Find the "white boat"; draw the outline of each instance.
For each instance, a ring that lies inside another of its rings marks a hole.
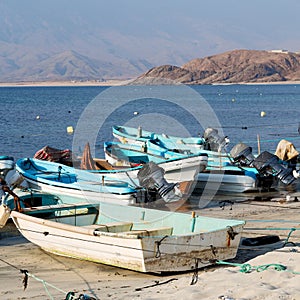
[[[74,197],[91,202],[107,202],[125,205],[129,205],[150,202],[162,199],[166,202],[182,201],[187,199],[190,195],[194,187],[193,185],[194,181],[168,183],[164,177],[164,170],[153,163],[149,163],[139,168],[137,173],[138,183],[133,179],[130,179],[124,169],[124,177],[127,180],[121,180],[117,177],[112,176],[111,172],[102,173],[97,171],[94,173],[90,171],[77,169],[62,164],[30,158],[23,158],[16,161],[16,169],[28,185],[32,189],[62,196],[66,199]],[[198,173],[194,170],[193,176]]]
[[[157,163],[159,167],[164,168],[164,178],[171,183],[177,182],[181,183],[181,191],[184,196],[183,198],[188,199],[194,189],[198,179],[199,173],[206,169],[207,163],[207,154],[199,155],[185,155],[169,151],[162,156],[160,152],[153,151],[149,152],[142,151],[138,145],[130,145],[117,142],[106,142],[104,145],[104,149],[105,157],[108,163],[115,166],[126,166],[128,167],[144,165],[150,162]]]
[[[89,201],[108,201],[116,203],[122,203],[125,205],[133,204],[137,203],[136,190],[134,187],[125,182],[120,181],[82,170],[75,169],[62,164],[30,158],[25,158],[17,160],[16,164],[16,169],[25,180],[30,188],[48,193],[63,195],[67,197],[71,196]]]
[[[188,271],[207,266],[212,264],[217,260],[223,260],[235,258],[239,246],[242,230],[245,222],[238,220],[227,220],[200,216],[194,213],[190,214],[130,206],[123,206],[100,202],[100,204],[59,204],[28,208],[24,208],[22,212],[11,211],[11,217],[20,233],[28,240],[46,251],[59,255],[96,262],[137,271],[155,273]]]
[[[205,168],[203,166],[196,175],[194,188],[202,190],[205,189],[220,193],[229,192],[237,193],[250,192],[261,190],[264,188],[263,184],[260,180],[259,173],[255,168],[247,167],[242,168],[236,165],[228,164],[223,161],[219,163],[216,161],[208,163]],[[147,153],[136,150],[141,147],[133,144],[133,145],[118,143],[105,143],[105,157],[110,163],[118,165],[130,165],[130,163],[145,163],[151,160],[155,161],[166,160],[169,164],[172,159],[168,159],[162,156],[173,157],[190,157],[179,153],[168,151],[162,153],[157,150],[147,151]],[[207,161],[207,154],[200,155],[202,163]],[[165,177],[168,178],[168,172],[166,172]],[[194,155],[189,156],[194,158]]]
[[[109,157],[106,159],[93,158],[90,151],[89,143],[87,143],[83,152],[82,156],[75,157],[72,155],[68,155],[68,159],[66,162],[65,157],[61,157],[61,153],[65,154],[68,150],[60,150],[47,146],[38,151],[35,157],[39,159],[59,162],[63,164],[67,163],[68,165],[72,164],[76,169],[87,170],[95,174],[126,182],[134,186],[140,186],[140,182],[138,178],[138,174],[143,165],[135,165],[132,167],[128,162],[122,163],[119,161],[114,160],[114,157]],[[202,170],[206,167],[207,161],[207,156],[205,155],[197,157],[189,157],[185,155],[175,155],[183,159],[170,160],[162,159],[156,159],[155,162],[158,166],[164,170],[163,176],[168,183],[175,183],[181,185],[180,189],[184,195],[191,194],[193,185],[195,182],[197,173],[199,169]],[[136,150],[135,154],[140,155],[140,151]]]
[[[184,155],[169,151],[163,154],[159,151],[144,151],[137,145],[130,145],[117,142],[105,142],[104,147],[105,159],[111,164],[117,166],[136,166],[145,164],[151,161],[157,164],[165,170],[165,177],[168,182],[186,182],[195,180],[199,172],[201,172],[206,169],[208,156],[206,154],[200,155]]]
[[[259,184],[259,180],[255,172],[242,170],[236,167],[234,170],[230,170],[230,168],[224,168],[209,168],[203,172],[198,174],[197,178],[197,182],[195,186],[196,191],[198,188],[200,191],[204,189],[213,191],[217,191],[219,193],[235,193],[254,192],[264,188]]]
[[[246,147],[240,147],[240,144],[235,145],[230,153],[222,152],[220,150],[224,149],[227,144],[227,138],[219,136],[217,130],[211,128],[207,128],[204,133],[204,141],[202,144],[202,148],[194,146],[190,143],[182,141],[180,143],[180,138],[170,137],[164,135],[153,133],[140,129],[122,126],[113,126],[113,135],[123,142],[133,141],[133,143],[146,143],[149,152],[154,151],[169,154],[174,151],[181,153],[203,153],[208,156],[208,160],[206,168],[198,173],[197,180],[196,189],[202,189],[211,190],[218,193],[236,193],[269,191],[277,186],[277,182],[274,176],[267,174],[248,164],[239,161],[239,158],[249,151]],[[209,144],[209,148],[219,151],[207,150]]]

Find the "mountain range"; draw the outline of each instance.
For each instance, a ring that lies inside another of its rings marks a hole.
[[[189,70],[192,63],[202,68],[206,62],[210,62],[210,56],[225,53],[233,49],[289,49],[295,51],[299,50],[298,12],[299,0],[289,0],[291,9],[288,15],[281,13],[287,7],[285,3],[277,3],[255,0],[248,2],[231,0],[227,1],[218,0],[203,2],[196,0],[183,1],[179,0],[155,0],[148,2],[137,0],[126,1],[122,0],[107,1],[101,0],[43,0],[0,0],[0,82],[88,80],[102,81],[112,79],[125,79],[134,78],[154,68],[167,65]]]

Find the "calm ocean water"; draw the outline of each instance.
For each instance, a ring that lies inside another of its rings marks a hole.
[[[17,159],[23,157],[31,157],[38,150],[47,145],[61,149],[72,148],[74,135],[67,134],[67,127],[71,126],[75,129],[86,107],[100,94],[107,92],[110,88],[100,87],[0,87],[1,118],[2,128],[1,133],[0,155],[10,155]],[[239,142],[245,142],[257,150],[257,135],[260,136],[262,150],[275,151],[277,143],[282,139],[288,139],[300,150],[300,136],[298,132],[300,121],[300,85],[217,85],[215,86],[199,86],[193,87],[205,100],[210,106],[221,126],[225,135],[229,136],[231,143],[229,148]],[[96,140],[96,153],[98,157],[102,155],[103,142],[112,139],[110,127],[114,124],[136,126],[142,123],[143,128],[150,130],[155,130],[169,134],[183,134],[182,127],[189,127],[188,131],[192,136],[201,135],[205,128],[201,128],[181,110],[175,107],[169,107],[167,103],[153,102],[153,96],[146,101],[142,101],[135,95],[123,88],[115,88],[112,97],[100,97],[96,104],[97,108],[92,108],[84,122],[87,128],[95,131],[98,124],[105,123],[105,131],[101,131]],[[128,99],[133,99],[130,104],[124,105],[112,113],[108,110],[118,106],[119,96],[124,98],[124,93],[128,93]],[[196,112],[202,104],[197,100],[193,101],[182,96],[182,107],[189,101],[193,106],[188,109]],[[168,99],[177,96],[178,92],[174,86],[162,87],[168,90]],[[81,138],[87,141],[92,136],[86,129]],[[265,116],[261,117],[261,111],[265,112]],[[198,120],[205,116],[195,116]],[[111,113],[108,122],[107,113]],[[73,150],[80,152],[79,148]],[[130,90],[136,90],[133,86]],[[146,87],[150,91],[152,87]]]

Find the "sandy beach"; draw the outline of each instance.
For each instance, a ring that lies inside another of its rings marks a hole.
[[[113,79],[115,80],[99,81],[94,81],[96,80],[88,81],[49,81],[39,82],[35,81],[29,82],[26,81],[22,82],[0,82],[0,87],[19,87],[26,86],[30,87],[39,86],[43,87],[52,86],[52,87],[59,86],[105,86],[118,86],[125,85],[131,81],[132,80]]]
[[[65,299],[68,292],[73,291],[78,298],[81,293],[97,299],[169,299],[173,298],[198,299],[225,299],[229,300],[246,299],[300,299],[300,244],[299,219],[300,203],[297,198],[290,202],[286,202],[284,197],[269,201],[249,201],[226,203],[222,206],[216,203],[207,208],[198,210],[197,213],[207,216],[241,219],[247,221],[243,234],[243,238],[273,235],[280,237],[280,241],[272,244],[257,246],[246,246],[241,243],[236,259],[231,260],[229,265],[217,264],[194,273],[159,275],[145,274],[89,262],[58,256],[45,252],[18,235],[13,225],[1,230],[0,249],[1,256],[0,267],[0,291],[1,299],[11,300],[20,299]],[[24,291],[23,275],[20,270],[27,270],[29,275],[27,287]],[[245,263],[251,265],[249,273],[241,272]],[[259,271],[255,268],[265,266]],[[274,268],[286,268],[280,271]],[[185,210],[190,210],[186,205]]]

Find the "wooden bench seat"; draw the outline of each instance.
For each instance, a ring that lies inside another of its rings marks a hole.
[[[132,235],[136,235],[140,237],[147,236],[160,236],[162,237],[168,235],[172,235],[173,228],[171,227],[160,227],[162,228],[145,229],[137,230],[133,230],[125,232],[122,232],[122,234]]]
[[[85,226],[81,226],[83,227],[91,229],[95,232],[99,231],[104,232],[108,232],[117,233],[126,231],[130,231],[133,225],[133,223],[129,222],[112,222],[114,223],[102,224],[96,224]]]

